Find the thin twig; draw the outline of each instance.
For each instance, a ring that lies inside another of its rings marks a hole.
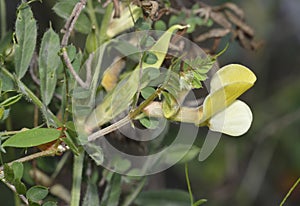
[[[127,124],[131,121],[131,119],[129,115],[126,116],[126,117],[115,123],[96,132],[91,134],[91,135],[88,136],[88,142],[93,141],[99,138],[116,130],[120,128],[121,127],[125,126]]]
[[[291,194],[300,182],[300,178],[297,179],[297,180],[290,189],[280,204],[280,206],[284,206],[283,205],[286,201],[287,199]]]
[[[61,44],[62,47],[66,47],[67,46],[70,35],[74,28],[76,22],[81,12],[84,8],[87,2],[87,0],[80,0],[75,6],[70,16],[66,22],[66,24],[64,26],[64,31],[63,29],[64,35],[62,39]]]
[[[62,56],[66,67],[68,68],[75,79],[75,80],[81,87],[86,88],[87,88],[87,85],[86,84],[80,77],[76,72],[73,66],[72,65],[72,64],[65,48],[63,48],[62,51]]]
[[[62,32],[64,33],[64,35],[61,42],[62,51],[62,55],[64,62],[66,66],[74,77],[77,83],[78,82],[82,88],[87,88],[87,84],[82,80],[76,72],[71,63],[71,61],[68,55],[65,47],[67,46],[70,35],[74,28],[76,22],[81,12],[84,8],[87,2],[87,0],[80,0],[75,6],[70,16],[66,22],[66,23]]]
[[[19,196],[20,199],[27,205],[29,205],[29,202],[25,196],[21,194],[18,194],[18,193],[14,185],[12,185],[5,180],[6,179],[1,179],[2,182],[10,189]]]
[[[12,165],[15,162],[25,162],[41,157],[47,156],[51,156],[56,154],[56,150],[52,149],[54,150],[49,149],[51,150],[47,150],[40,152],[36,153],[20,158],[9,163],[8,164],[8,165]],[[0,171],[3,171],[3,166],[1,166],[0,169]]]

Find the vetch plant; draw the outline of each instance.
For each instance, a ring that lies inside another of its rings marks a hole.
[[[192,160],[207,147],[205,143],[201,149],[196,143],[199,127],[206,126],[220,138],[222,133],[232,136],[241,136],[249,130],[252,122],[252,113],[247,104],[237,99],[255,84],[256,77],[251,70],[240,64],[229,64],[218,70],[218,58],[226,49],[218,54],[208,54],[187,36],[201,27],[210,28],[216,19],[210,16],[206,6],[196,5],[188,12],[184,10],[180,12],[172,8],[171,2],[143,1],[130,2],[86,0],[60,0],[53,6],[53,10],[65,22],[60,35],[53,21],[42,35],[38,35],[37,22],[30,4],[39,4],[34,1],[26,2],[22,1],[17,9],[14,35],[6,31],[6,26],[1,26],[0,63],[0,119],[5,127],[0,135],[1,163],[0,180],[19,197],[24,204],[51,206],[60,203],[74,206],[81,205],[157,205],[165,202],[171,205],[199,205],[207,201],[204,199],[194,202],[191,187],[187,187],[190,192],[174,190],[164,190],[160,192],[142,191],[147,182],[147,175],[161,172],[177,163],[186,163]],[[28,107],[31,111],[30,115],[22,115],[29,128],[18,128],[17,124],[20,119],[14,119],[10,111],[19,106],[24,113]],[[56,179],[65,167],[72,184],[71,190]],[[18,149],[23,149],[21,156],[9,156]],[[225,10],[235,8],[234,13],[239,14],[237,7],[224,6]],[[239,21],[239,27],[247,31],[243,21]],[[223,37],[213,33],[206,38]],[[6,13],[1,11],[1,19],[6,19]],[[85,40],[83,49],[77,43]],[[161,18],[165,15],[168,20],[168,25]],[[186,178],[189,185],[188,171],[186,167]],[[77,36],[78,32],[84,36],[84,40]],[[73,170],[67,163],[72,160]],[[0,0],[2,7],[6,1]]]

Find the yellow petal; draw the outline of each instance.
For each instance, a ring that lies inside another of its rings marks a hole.
[[[256,77],[253,72],[246,67],[241,65],[235,64],[230,64],[222,68],[217,72],[216,72],[211,81],[211,89],[210,87],[211,92],[206,98],[203,104],[203,116],[199,123],[200,124],[204,123],[207,120],[213,116],[217,113],[223,110],[231,104],[241,95],[250,88],[251,88],[256,80]]]
[[[234,82],[236,83],[229,84],[223,87],[209,95],[208,95],[204,101],[203,108],[203,116],[200,123],[204,122],[205,121],[213,116],[217,113],[223,110],[231,104],[242,94],[254,85],[252,83],[242,82]]]
[[[242,135],[248,131],[251,125],[253,117],[252,118],[252,113],[250,109],[247,104],[239,100],[234,101],[231,105],[221,112],[218,113],[212,117],[209,121],[208,126],[210,130],[219,132],[233,136],[238,136]]]
[[[253,85],[256,80],[256,76],[255,75],[251,70],[246,67],[242,65],[236,64],[230,64],[223,67],[218,71],[215,73],[211,81],[210,86],[210,91],[211,93],[225,86],[226,85],[238,82],[246,82]]]

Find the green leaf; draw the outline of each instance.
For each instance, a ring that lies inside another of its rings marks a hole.
[[[158,59],[157,57],[154,53],[150,52],[146,52],[146,53],[144,57],[144,62],[151,65],[156,63]]]
[[[143,13],[141,8],[135,5],[131,4],[130,6],[126,6],[122,12],[120,18],[113,18],[109,24],[108,29],[107,27],[106,35],[111,38],[135,26],[135,21],[136,21],[141,17],[143,16]]]
[[[198,206],[203,204],[207,202],[207,199],[201,199],[197,201],[192,205],[194,206]]]
[[[34,186],[30,188],[26,193],[26,197],[33,202],[39,202],[39,201],[44,199],[48,194],[48,188],[41,186]]]
[[[157,128],[157,127],[159,123],[159,121],[155,118],[144,117],[140,119],[139,118],[140,123],[144,126],[149,129],[153,129]]]
[[[97,186],[94,182],[89,182],[87,188],[84,199],[82,205],[83,206],[99,206],[99,198]]]
[[[11,147],[24,148],[36,146],[50,142],[58,139],[60,135],[60,131],[55,129],[47,128],[36,128],[34,129],[33,129],[21,132],[11,137],[3,143],[2,147]]]
[[[183,145],[179,144],[169,149],[167,155],[163,156],[166,163],[171,163],[176,162],[181,163],[185,163],[190,161],[198,155],[200,151],[200,148],[193,145],[188,151],[188,147],[187,145]]]
[[[155,30],[160,30],[165,31],[167,28],[167,26],[165,22],[161,20],[159,20],[155,22],[154,26]]]
[[[7,107],[11,106],[11,105],[16,103],[17,102],[22,98],[22,94],[17,94],[19,95],[16,95],[7,99],[4,101],[0,103],[0,107]]]
[[[162,93],[164,97],[164,100],[162,102],[162,107],[164,116],[168,119],[175,115],[176,115],[179,110],[180,106],[176,98],[171,94],[163,91]]]
[[[22,182],[20,181],[22,180],[16,179],[13,184],[15,186],[17,193],[21,194],[25,194],[27,190],[27,189],[24,183]]]
[[[1,67],[0,70],[0,79],[2,83],[2,86],[1,91],[7,91],[14,90],[15,88],[14,82],[12,80],[5,72],[4,73]]]
[[[65,132],[66,137],[61,139],[70,147],[70,148],[75,155],[79,155],[79,153],[78,146],[74,143],[73,139],[69,133],[70,132]]]
[[[4,178],[5,178],[7,182],[11,183],[13,182],[15,178],[14,176],[14,172],[12,168],[7,164],[4,164]]]
[[[24,172],[23,164],[19,162],[14,162],[11,166],[12,170],[13,168],[14,175],[14,179],[18,180],[22,180],[21,179],[23,176],[23,170]]]
[[[146,87],[142,89],[141,92],[142,97],[145,99],[149,98],[152,94],[156,92],[156,90],[152,87]]]
[[[51,28],[46,32],[45,32],[43,37],[39,54],[39,69],[40,83],[40,87],[41,95],[43,103],[47,106],[50,102],[53,96],[55,89],[57,81],[57,69],[59,68],[60,64],[60,58],[58,55],[60,48],[59,35],[54,32],[52,28]]]
[[[117,206],[119,202],[121,191],[121,175],[114,173],[104,192],[103,197],[101,202],[101,206],[108,206],[106,205],[113,206]]]
[[[87,118],[86,127],[91,130],[106,123],[122,112],[127,108],[128,108],[134,97],[138,89],[139,83],[140,67],[141,65],[137,65],[133,72],[131,73],[129,77],[125,78],[119,82],[117,86],[109,93],[105,97],[101,104],[96,107],[93,114]],[[183,29],[187,26],[174,25],[161,35],[157,42],[147,51],[155,55],[157,57],[157,61],[153,64],[149,64],[145,62],[142,62],[142,67],[144,69],[150,67],[154,68],[159,69],[164,60],[168,50],[170,41],[173,33],[178,29]],[[95,116],[98,117],[98,122],[95,122]]]
[[[74,0],[60,0],[59,2],[54,5],[53,9],[57,15],[61,17],[66,20],[69,18],[74,7],[78,1]],[[81,12],[75,24],[75,29],[80,32],[86,34],[87,34],[90,32],[91,28],[91,22],[88,17],[86,13],[85,14],[85,9]]]
[[[40,206],[40,204],[35,202],[33,202],[29,200],[29,206]]]
[[[57,206],[57,202],[49,201],[47,202],[46,202],[41,206]]]
[[[25,74],[27,70],[31,60],[36,44],[37,33],[37,29],[36,22],[33,16],[33,14],[30,7],[27,3],[22,3],[18,8],[17,14],[16,27],[16,31],[15,31],[17,43],[13,46],[15,46],[15,54],[14,58],[15,68],[18,80],[19,79],[21,79]]]
[[[1,55],[1,54],[6,55],[5,52],[11,45],[12,43],[12,32],[11,31],[7,32],[2,38],[1,36],[0,43],[0,57]]]
[[[190,200],[189,193],[186,192],[181,190],[174,190],[168,189],[170,190],[150,191],[142,192],[137,198],[134,203],[138,205],[139,206],[155,206],[159,205],[168,206],[189,206],[191,205]]]
[[[88,143],[84,145],[85,149],[88,153],[91,158],[95,161],[97,165],[101,165],[102,164],[104,160],[104,156],[102,148],[98,145],[90,143]]]
[[[80,155],[76,156],[74,156],[73,171],[72,185],[71,194],[71,200],[70,205],[74,205],[74,206],[78,205],[79,206],[80,201],[81,187],[82,182],[84,157],[85,155],[84,151],[81,151]]]
[[[1,121],[4,116],[5,109],[2,107],[0,107],[0,119]]]

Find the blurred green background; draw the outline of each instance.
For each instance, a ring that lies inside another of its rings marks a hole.
[[[278,205],[290,188],[300,175],[300,32],[300,0],[250,0],[246,1],[234,1],[246,11],[246,21],[256,30],[256,38],[264,40],[264,46],[257,51],[248,51],[240,47],[236,42],[230,43],[229,47],[225,54],[220,57],[219,62],[221,66],[230,63],[241,63],[252,69],[258,78],[256,85],[242,97],[252,109],[254,117],[253,125],[247,134],[238,138],[234,138],[224,135],[213,154],[203,162],[194,161],[189,163],[192,186],[194,195],[198,198],[207,198],[209,206],[230,205]],[[186,189],[183,165],[177,165],[162,173],[152,176],[154,183],[150,186],[154,189],[163,187]],[[44,4],[34,3],[33,10],[38,23],[40,34],[45,31],[51,20],[57,33],[62,26],[61,20],[57,18],[51,8],[55,1],[44,1]],[[26,119],[32,112],[32,107],[27,106],[21,108],[17,105],[12,108],[12,118],[22,120],[13,122],[15,128],[32,127],[31,119]],[[14,0],[7,1],[8,27],[13,31],[15,16],[15,11],[18,1]],[[300,185],[295,190],[285,205],[300,205]],[[4,203],[6,198],[11,199],[12,195],[3,184],[0,184],[0,205],[10,205]],[[216,0],[207,2],[213,5],[228,1]],[[0,129],[5,129],[3,124]],[[24,101],[24,105],[30,105]]]

